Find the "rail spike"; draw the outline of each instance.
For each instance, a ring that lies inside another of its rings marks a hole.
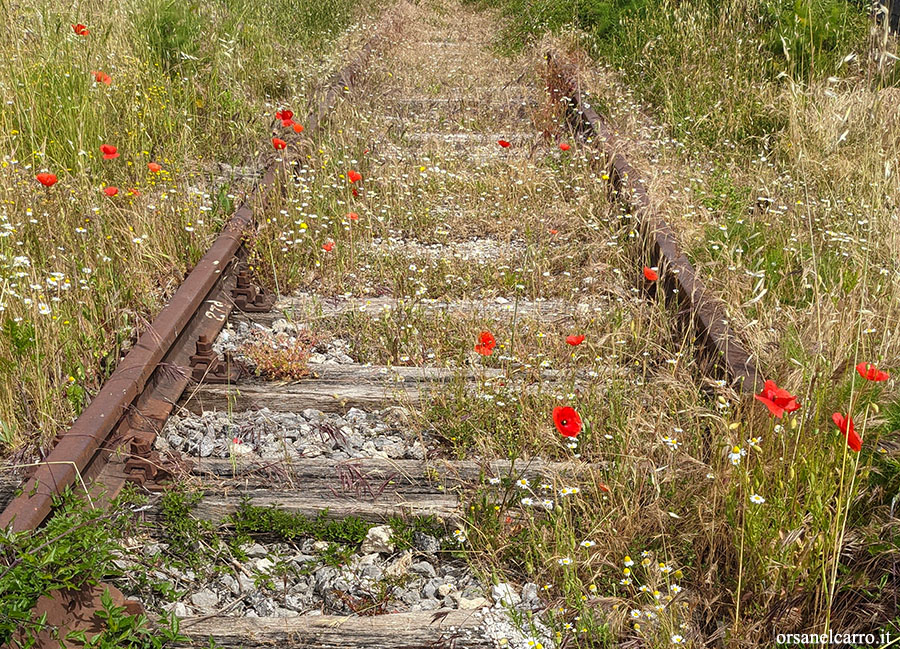
[[[244,312],[270,312],[275,302],[275,295],[255,282],[248,266],[243,263],[238,270],[236,278],[236,285],[232,291],[232,296],[236,307]]]
[[[247,373],[242,364],[232,358],[231,354],[227,352],[221,357],[213,351],[211,342],[207,336],[201,335],[196,343],[196,353],[190,357],[190,366],[192,370],[192,379],[198,383],[202,382],[222,384],[234,384]]]

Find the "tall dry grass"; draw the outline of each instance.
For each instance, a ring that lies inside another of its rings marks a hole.
[[[598,591],[597,605],[619,611],[633,605],[639,619],[609,614],[617,634],[657,646],[669,645],[673,634],[694,645],[755,646],[774,644],[777,632],[897,631],[897,504],[900,491],[900,406],[893,379],[882,384],[864,380],[853,368],[862,361],[894,372],[898,366],[898,190],[896,162],[900,153],[895,36],[850,3],[753,1],[671,3],[664,0],[635,9],[618,2],[617,28],[598,35],[570,17],[555,25],[537,20],[523,40],[522,22],[549,2],[530,6],[526,16],[518,3],[492,3],[509,12],[512,26],[501,38],[518,37],[520,46],[553,27],[573,49],[592,53],[582,79],[592,101],[631,143],[627,153],[648,178],[659,211],[681,231],[687,252],[708,283],[730,304],[731,319],[745,334],[765,375],[797,395],[802,408],[778,421],[756,400],[736,405],[715,419],[682,429],[679,449],[664,459],[663,444],[629,437],[630,448],[643,448],[605,477],[613,495],[595,493],[596,507],[578,510],[578,524],[566,524],[566,510],[533,519],[546,547],[565,547],[558,534],[588,521],[607,531],[599,546],[619,549],[606,556],[610,562],[644,551],[675,558],[687,577],[678,583],[685,590],[664,607],[674,622],[648,625],[644,608],[654,609],[645,592],[628,594],[632,584],[613,583]],[[831,418],[834,413],[852,414],[863,450],[854,453]],[[673,476],[673,489],[643,487],[628,475],[642,475],[641,466]],[[588,572],[567,567],[556,570],[585,585]],[[663,513],[652,528],[642,516],[649,510],[676,514],[670,521]],[[660,579],[650,572],[635,584]],[[628,417],[642,418],[645,409],[637,408]],[[680,387],[671,385],[673,403]]]
[[[120,355],[168,298],[252,183],[271,150],[270,137],[274,111],[288,105],[301,117],[316,84],[338,65],[345,48],[364,37],[366,14],[344,0],[278,2],[271,6],[250,0],[195,3],[155,0],[144,2],[49,3],[38,0],[0,5],[3,26],[0,125],[0,454],[31,450],[65,428],[115,366]],[[57,175],[58,183],[45,188],[35,178],[41,171]],[[118,147],[119,158],[104,160],[99,149],[104,143]],[[83,23],[88,33],[80,36],[72,26]],[[119,190],[112,198],[100,190],[113,186]]]

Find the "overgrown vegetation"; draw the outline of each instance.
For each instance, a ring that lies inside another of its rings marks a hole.
[[[680,230],[692,258],[707,281],[730,304],[730,317],[746,334],[766,375],[799,395],[800,410],[781,421],[764,416],[760,404],[713,403],[716,414],[671,428],[656,422],[656,443],[643,444],[627,433],[601,451],[595,429],[577,451],[600,461],[616,458],[614,468],[588,480],[563,483],[580,488],[591,504],[566,523],[571,506],[556,499],[550,512],[530,505],[522,524],[505,526],[490,499],[468,534],[471,541],[524,574],[533,575],[563,556],[547,580],[566,589],[565,600],[581,613],[592,593],[629,598],[633,610],[607,613],[617,634],[654,645],[716,641],[739,647],[772,642],[772,630],[813,632],[846,628],[896,632],[898,609],[890,593],[900,578],[894,565],[897,432],[894,389],[860,379],[853,368],[861,361],[895,369],[900,358],[892,333],[898,295],[895,227],[898,184],[894,160],[900,151],[895,37],[859,3],[823,0],[796,1],[595,3],[615,12],[616,29],[594,31],[583,19],[585,3],[499,1],[475,4],[494,7],[509,18],[497,41],[506,51],[547,44],[547,29],[559,36],[551,45],[581,64],[582,86],[628,144],[631,161],[647,175],[659,211]],[[831,417],[851,414],[863,442],[859,455],[849,448]],[[609,409],[591,402],[590,393],[578,395],[586,422],[605,421]],[[476,438],[483,424],[477,408],[466,412]],[[697,409],[700,399],[674,407],[679,416]],[[602,552],[585,552],[578,539],[595,542]],[[512,500],[540,502],[540,490]],[[645,411],[628,409],[626,420],[641,419]],[[621,572],[610,574],[604,566],[617,562]],[[528,436],[509,424],[509,435]]]
[[[108,512],[93,508],[88,501],[69,493],[60,500],[53,516],[46,525],[36,532],[14,533],[0,530],[0,643],[13,648],[30,647],[39,633],[54,639],[56,631],[34,616],[32,609],[39,598],[66,591],[77,592],[122,574],[114,562],[122,556],[122,540],[135,529],[130,506],[136,502],[134,494],[127,493],[115,501]],[[102,610],[97,614],[105,621],[106,629],[95,635],[75,634],[70,639],[82,642],[85,647],[100,649],[125,647],[132,649],[159,649],[168,643],[180,639],[178,621],[174,616],[162,620],[162,624],[151,626],[146,616],[128,614],[124,607],[115,605],[107,589],[102,596]]]
[[[314,518],[275,507],[262,507],[253,505],[248,501],[243,501],[236,512],[230,515],[227,524],[231,528],[229,542],[233,551],[241,555],[241,547],[257,539],[272,541],[291,541],[309,539],[355,547],[362,543],[373,524],[354,516],[338,519],[330,518],[327,511],[322,511]],[[418,532],[441,538],[447,529],[433,517],[407,518],[395,516],[386,520],[392,531],[392,541],[398,551],[413,547],[413,535]]]
[[[309,330],[301,329],[292,335],[284,334],[272,334],[266,331],[252,331],[250,337],[244,341],[239,349],[240,354],[251,361],[255,374],[271,380],[298,380],[309,375],[309,361],[311,350],[319,341]]]
[[[269,141],[275,111],[289,105],[301,121],[308,108],[310,91],[339,65],[342,47],[365,36],[346,32],[352,21],[379,7],[356,8],[347,0],[290,0],[269,5],[252,0],[224,0],[212,3],[153,0],[146,2],[98,2],[77,7],[37,0],[0,5],[3,24],[18,25],[0,45],[2,103],[0,107],[0,284],[0,366],[16,369],[0,373],[0,453],[6,454],[28,442],[38,446],[75,416],[133,342],[135,334],[155,315],[231,213],[238,195],[248,189],[264,160],[261,145]],[[44,187],[35,177],[42,173],[54,174],[56,182]],[[100,145],[116,146],[118,157],[103,158]]]
[[[358,545],[364,540],[371,524],[354,516],[337,520],[329,518],[327,511],[322,511],[316,518],[309,518],[301,514],[290,512],[274,507],[260,507],[243,500],[236,512],[229,517],[229,525],[233,527],[231,546],[238,551],[240,547],[255,538],[264,538],[290,541],[307,538],[348,545]]]
[[[612,42],[616,39],[620,22],[623,18],[638,13],[648,4],[647,0],[548,0],[537,2],[526,0],[471,0],[467,3],[483,8],[498,8],[503,14],[516,17],[509,21],[501,33],[499,43],[505,51],[511,53],[519,51],[526,45],[540,39],[547,32],[557,32],[565,28],[574,27],[584,32],[590,41],[598,47]]]
[[[896,43],[856,5],[835,0],[569,2],[482,0],[508,17],[508,28],[496,34],[477,16],[434,4],[430,18],[471,38],[497,36],[510,59],[498,63],[474,53],[471,64],[486,86],[519,83],[539,60],[528,47],[556,31],[555,45],[583,67],[583,85],[629,145],[628,155],[647,175],[656,206],[680,231],[697,269],[730,307],[729,319],[744,332],[762,370],[793,394],[798,408],[778,416],[705,375],[672,307],[642,275],[635,217],[611,207],[596,153],[575,143],[552,109],[526,108],[544,138],[502,151],[493,142],[497,128],[517,131],[522,122],[480,112],[436,120],[379,121],[384,92],[340,108],[333,135],[296,168],[281,200],[272,206],[253,252],[260,274],[284,292],[301,286],[327,297],[392,295],[407,305],[388,313],[347,316],[333,323],[363,361],[460,367],[459,377],[431,393],[414,426],[458,457],[507,458],[522,472],[538,458],[567,461],[566,470],[535,477],[488,475],[454,539],[483,575],[546,584],[547,620],[563,646],[767,645],[775,631],[896,630],[900,402],[893,384],[857,376],[857,362],[870,363],[896,373],[900,359],[895,333],[900,292],[896,277],[900,95],[894,83]],[[233,519],[232,552],[253,538],[326,540],[325,561],[341,565],[371,527],[365,520],[310,518],[244,504]],[[169,31],[145,37],[166,85],[188,71],[214,68],[202,46],[171,57],[189,28],[183,8],[151,3]],[[425,299],[523,302],[551,298],[572,304],[555,323],[476,314],[454,319],[415,308]],[[381,58],[370,81],[424,97],[439,96],[453,80],[446,67],[407,52]],[[3,324],[5,365],[31,367],[10,389],[28,392],[52,349],[37,315]],[[189,497],[170,500],[172,546],[190,556],[204,530],[188,518]],[[143,237],[124,210],[105,209],[98,231],[123,245]],[[565,438],[553,426],[552,411],[563,404],[578,408],[584,427]],[[433,130],[446,127],[492,140],[461,152]],[[432,522],[391,521],[401,548]],[[40,281],[33,258],[9,264],[22,281]],[[204,98],[190,93],[185,107],[202,127]],[[97,322],[114,296],[103,292],[97,305],[80,305]],[[201,203],[220,221],[226,205],[221,192]],[[147,290],[116,284],[131,301],[153,301]],[[49,221],[51,198],[20,217]],[[199,251],[196,229],[170,245]],[[158,269],[173,251],[137,255]],[[72,357],[65,371],[85,377],[88,364]],[[60,141],[54,154],[85,166]],[[203,7],[196,14],[216,26],[216,8]],[[33,236],[29,243],[50,259],[46,241]],[[494,343],[485,355],[480,335],[487,328]],[[431,133],[413,146],[408,135],[415,130]],[[64,297],[65,276],[48,283]],[[581,343],[565,343],[567,333],[587,335]],[[859,448],[845,420],[854,416]],[[52,243],[78,250],[72,238]],[[75,320],[65,323],[98,339]]]
[[[222,549],[221,544],[213,531],[213,526],[207,521],[200,520],[192,515],[192,511],[202,498],[203,492],[177,486],[164,492],[160,502],[160,539],[169,545],[169,557],[180,566],[200,570],[207,568],[215,561],[216,555],[220,554]]]
[[[621,70],[631,92],[655,107],[675,136],[718,148],[722,141],[758,147],[789,126],[789,105],[778,100],[780,89],[792,82],[806,83],[829,78],[851,62],[844,59],[852,52],[861,52],[867,42],[867,3],[842,0],[755,0],[751,2],[726,2],[650,0],[543,0],[535,3],[516,0],[473,0],[477,6],[497,8],[510,18],[499,39],[506,49],[515,51],[542,38],[546,32],[564,33],[573,29],[580,44],[596,58]],[[875,83],[888,83],[893,76],[887,73],[871,80]]]

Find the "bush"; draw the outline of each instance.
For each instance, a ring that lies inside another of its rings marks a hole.
[[[176,0],[150,0],[138,8],[134,17],[135,27],[144,40],[151,53],[151,59],[156,61],[164,70],[171,74],[185,64],[192,64],[200,59],[201,34],[204,30],[204,19],[199,3],[187,3]]]
[[[860,45],[865,32],[866,15],[858,8],[842,0],[796,0],[790,3],[778,2],[766,7],[767,21],[773,26],[762,36],[774,58],[773,74],[777,75],[783,72],[795,79],[805,80],[814,77],[832,74],[843,57]]]
[[[644,5],[646,0],[550,0],[536,2],[532,0],[467,0],[471,4],[499,9],[505,14],[516,17],[509,22],[501,36],[501,41],[507,49],[516,50],[544,34],[546,31],[555,32],[567,26],[572,25],[590,34],[595,42],[604,40],[613,36],[616,28],[623,16],[638,9]]]

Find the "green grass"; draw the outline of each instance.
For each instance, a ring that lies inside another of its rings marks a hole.
[[[683,570],[679,585],[695,594],[675,599],[652,625],[642,618],[639,631],[620,609],[607,612],[617,637],[635,637],[651,646],[666,646],[682,621],[706,619],[728,627],[727,643],[768,643],[772,627],[814,629],[855,625],[890,629],[897,612],[889,592],[897,580],[890,562],[897,473],[896,396],[893,386],[864,385],[851,368],[862,359],[894,368],[898,352],[886,323],[895,320],[893,209],[882,197],[896,194],[896,180],[883,159],[897,156],[895,65],[876,65],[874,57],[897,51],[894,43],[870,37],[865,6],[836,0],[725,2],[647,0],[638,6],[620,4],[614,29],[607,28],[609,13],[586,23],[582,9],[595,3],[494,1],[486,3],[508,18],[496,41],[507,52],[544,44],[546,30],[558,37],[553,43],[583,63],[582,83],[622,137],[642,143],[630,152],[660,198],[657,209],[681,231],[687,253],[709,285],[730,304],[730,320],[744,329],[764,375],[800,394],[802,411],[782,422],[761,416],[759,403],[725,409],[706,403],[715,414],[677,423],[683,444],[668,458],[627,429],[648,416],[612,383],[597,404],[588,389],[578,397],[587,418],[625,432],[598,460],[616,457],[615,468],[601,475],[612,491],[606,497],[591,489],[591,480],[577,482],[591,504],[567,521],[568,504],[549,512],[504,501],[486,501],[469,534],[474,546],[523,579],[544,579],[565,590],[570,622],[586,608],[592,582],[602,595],[623,597],[639,611],[654,603],[621,583],[623,556],[646,552]],[[522,429],[498,416],[487,425],[477,405],[451,408],[449,429],[468,441],[485,432],[527,453],[536,451],[517,440],[540,420],[524,418]],[[850,453],[830,414],[851,411],[864,436],[862,453]],[[594,557],[578,555],[585,522],[599,549]],[[679,413],[699,412],[703,399],[677,401]],[[659,574],[634,574],[635,583],[656,588]],[[648,125],[679,142],[647,141]],[[747,453],[736,467],[725,458],[735,444]],[[593,433],[579,450],[589,458],[597,442]],[[655,468],[661,478],[648,485],[641,472]],[[503,529],[508,515],[519,524],[517,535]],[[690,625],[698,641],[715,630]],[[674,405],[677,386],[660,388]],[[559,557],[574,558],[570,568],[553,564]],[[749,500],[753,493],[766,498],[761,505]],[[647,429],[660,431],[660,421],[654,419]],[[602,498],[614,500],[612,512]]]
[[[599,47],[613,38],[621,20],[626,16],[638,13],[641,8],[648,4],[647,0],[548,0],[537,2],[526,0],[470,0],[466,3],[483,8],[497,8],[506,15],[514,17],[501,33],[500,43],[506,51],[513,52],[521,50],[524,46],[541,38],[546,31],[556,32],[568,27],[574,27],[585,32],[585,41],[591,46]]]
[[[326,512],[321,512],[317,518],[309,518],[303,515],[285,511],[276,507],[265,508],[252,505],[246,501],[241,503],[238,509],[229,519],[229,525],[233,527],[232,546],[236,548],[248,542],[252,539],[262,537],[270,539],[290,540],[308,538],[347,545],[358,545],[364,540],[371,525],[356,516],[338,520],[329,519]]]
[[[48,631],[42,620],[34,617],[32,609],[40,597],[52,595],[60,591],[77,591],[122,574],[114,562],[122,555],[126,537],[136,529],[129,507],[141,500],[128,492],[113,502],[108,513],[69,493],[60,500],[52,518],[37,532],[14,533],[0,530],[0,642],[15,649],[29,647],[38,633]],[[123,607],[116,607],[107,592],[102,595],[102,610],[97,614],[104,620],[105,630],[92,636],[87,636],[82,632],[68,637],[94,649],[111,649],[125,647],[132,649],[158,649],[180,638],[178,622],[175,617],[162,618],[158,624],[151,625],[146,615],[129,615]],[[61,640],[55,630],[49,629],[51,637]]]
[[[662,143],[647,168],[661,176],[655,190],[693,188],[659,206],[684,232],[691,257],[745,330],[766,374],[798,395],[802,409],[780,421],[703,376],[669,306],[629,302],[639,268],[627,221],[605,204],[604,187],[588,164],[547,155],[535,161],[553,173],[511,186],[504,166],[445,165],[437,154],[428,163],[446,166],[464,180],[398,165],[392,178],[362,154],[369,139],[357,130],[377,107],[358,102],[337,114],[333,137],[311,156],[307,180],[290,184],[281,203],[272,206],[253,253],[261,274],[273,285],[369,295],[487,297],[511,291],[588,302],[596,290],[582,280],[611,277],[625,308],[609,308],[602,318],[578,323],[589,339],[571,356],[560,331],[484,319],[450,323],[406,310],[327,323],[375,361],[470,361],[477,329],[490,325],[498,339],[498,354],[468,366],[500,369],[502,381],[451,382],[412,423],[443,436],[447,450],[460,456],[571,459],[575,470],[521,488],[508,480],[468,495],[462,552],[488,577],[548,584],[549,622],[573,647],[611,646],[623,641],[663,647],[688,623],[691,641],[724,632],[726,643],[751,646],[770,642],[773,629],[892,628],[895,610],[898,400],[894,386],[863,383],[852,368],[861,359],[897,370],[894,217],[898,114],[887,84],[893,73],[874,64],[863,15],[855,5],[829,1],[561,3],[481,2],[509,15],[509,28],[495,34],[506,52],[527,52],[549,29],[598,57],[596,99],[625,130],[647,117],[687,147]],[[274,105],[297,79],[287,68],[264,69],[294,16],[291,9],[205,6],[189,15],[180,7],[154,3],[134,9],[148,29],[131,42],[135,78],[106,90],[65,77],[66,57],[79,60],[83,72],[99,51],[59,29],[47,50],[49,91],[29,132],[24,105],[0,112],[0,132],[28,162],[39,145],[84,176],[84,196],[105,182],[137,183],[157,197],[201,182],[199,158],[261,126],[242,124],[247,97],[268,94]],[[37,302],[9,309],[2,329],[4,366],[23,371],[5,384],[5,440],[71,415],[86,398],[81,378],[110,367],[135,326],[178,280],[171,261],[185,264],[225,216],[230,184],[212,182],[208,199],[174,199],[156,214],[177,232],[149,251],[132,238],[152,235],[153,220],[133,220],[133,210],[104,205],[98,217],[80,191],[34,193],[31,171],[7,160],[4,190],[24,233],[0,242],[8,259],[20,248],[32,249],[30,266],[8,264],[7,281],[46,285],[50,268],[90,266],[97,290],[75,300],[60,287],[59,321],[41,320]],[[513,228],[526,249],[502,269],[365,251],[375,238],[391,234],[434,242],[477,236],[510,237]],[[241,541],[261,535],[326,539],[325,561],[341,564],[371,524],[300,517],[276,510],[247,508],[235,523]],[[137,146],[172,150],[167,177],[138,174],[157,149],[114,166],[78,153],[78,145],[46,134],[57,117],[64,135],[81,113],[90,137],[127,134]],[[549,412],[560,402],[576,404],[587,424],[575,452],[554,431]],[[177,549],[196,551],[203,530],[189,519],[189,501],[174,499],[169,522]],[[830,414],[851,411],[863,436],[863,452],[851,453]],[[137,97],[138,115],[109,116],[96,90],[110,93],[103,102]],[[91,245],[52,226],[56,217],[73,227],[86,213],[91,221]],[[402,547],[430,522],[391,521]],[[362,170],[366,195],[353,198],[344,175],[350,165]],[[76,110],[54,113],[54,92],[71,92]],[[194,46],[192,29],[236,45]],[[619,101],[624,80],[647,115]],[[41,70],[15,76],[34,93]],[[576,197],[573,178],[590,178],[592,190]],[[170,105],[183,112],[174,124],[162,119]],[[178,82],[182,74],[195,75],[200,91]],[[58,340],[79,343],[57,355]],[[426,89],[436,95],[446,89],[435,80]],[[124,301],[138,308],[110,315]],[[555,380],[536,373],[545,361]],[[344,217],[350,208],[361,213],[358,223]],[[537,189],[563,200],[537,200]],[[200,228],[198,206],[210,207]],[[101,45],[107,31],[92,25]],[[550,507],[522,501],[552,499]],[[100,254],[118,261],[102,267]]]
[[[258,507],[244,500],[235,513],[231,514],[227,522],[229,530],[229,545],[239,557],[242,552],[241,547],[257,538],[269,541],[292,541],[306,539],[325,541],[347,549],[341,554],[351,553],[361,544],[374,524],[354,516],[350,516],[337,520],[330,518],[327,511],[322,511],[314,518],[275,507]],[[441,540],[447,529],[433,517],[409,518],[395,516],[386,520],[392,530],[392,541],[398,551],[413,548],[413,535],[418,532],[432,535]]]
[[[474,0],[476,6],[497,8],[508,19],[497,41],[508,51],[515,51],[540,40],[545,33],[574,33],[579,44],[591,55],[620,69],[638,99],[654,106],[677,138],[717,147],[723,140],[756,146],[771,141],[772,135],[788,126],[788,114],[774,99],[787,79],[804,83],[834,75],[845,55],[862,47],[867,39],[867,22],[864,7],[842,0],[755,0],[746,4],[700,0],[673,2],[666,0],[579,0],[571,3],[565,0]]]
[[[380,6],[357,8],[348,0],[290,0],[269,5],[251,0],[225,0],[209,3],[162,0],[114,2],[104,0],[75,9],[39,0],[0,6],[0,19],[23,27],[0,44],[0,56],[7,62],[0,74],[4,100],[0,105],[0,200],[2,204],[0,254],[0,452],[6,454],[27,444],[39,445],[70,422],[113,369],[145,323],[149,322],[207,247],[251,182],[221,170],[220,163],[245,167],[244,173],[255,173],[269,156],[273,111],[287,105],[303,120],[310,91],[343,62],[338,57],[339,44],[353,40],[347,28]],[[57,174],[58,184],[46,189],[34,179],[41,170]],[[121,157],[104,161],[99,150],[101,143],[117,146]],[[88,35],[75,35],[73,23],[87,24]],[[109,199],[100,188],[118,186],[119,194]],[[109,85],[95,79],[97,71],[109,75]],[[148,162],[160,163],[162,171],[150,172]]]
[[[196,519],[192,514],[193,509],[202,498],[202,492],[190,490],[176,486],[163,494],[159,504],[160,514],[159,536],[162,541],[168,544],[171,558],[179,567],[200,570],[207,568],[214,562],[216,555],[221,553],[222,547],[213,533],[213,527],[209,522]]]

